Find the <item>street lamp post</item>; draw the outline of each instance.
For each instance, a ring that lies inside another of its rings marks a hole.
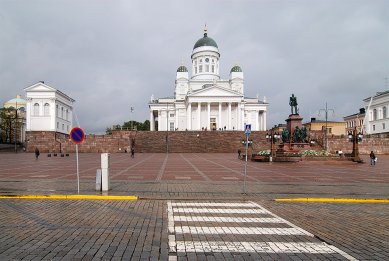
[[[275,126],[270,130],[270,134],[268,133],[267,132],[266,137],[267,141],[271,143],[270,152],[270,156],[269,161],[271,162],[275,156],[275,144],[280,138],[280,134],[277,132],[275,132],[275,128],[277,128],[277,126]]]
[[[133,120],[131,120],[133,118],[132,115],[134,111],[134,107],[130,107],[131,116],[130,120],[130,130],[133,130]]]
[[[333,115],[335,113],[333,109],[328,109],[327,105],[327,101],[326,104],[325,109],[320,109],[319,111],[319,115],[320,117],[320,112],[323,111],[325,112],[325,149],[327,152],[328,148],[328,135],[327,137],[328,133],[328,112],[331,111],[332,111]]]
[[[361,132],[357,133],[357,128],[355,127],[353,131],[348,133],[348,138],[350,142],[353,142],[353,146],[352,155],[353,161],[356,162],[361,163],[362,161],[362,160],[359,156],[359,143],[362,141],[363,135]]]
[[[17,103],[16,101],[15,112],[14,127],[14,145],[15,153],[17,153],[17,126],[18,114],[18,110]]]
[[[169,149],[169,142],[168,138],[169,140],[168,134],[169,130],[168,126],[169,120],[169,105],[167,102],[166,107],[166,153],[168,153]]]

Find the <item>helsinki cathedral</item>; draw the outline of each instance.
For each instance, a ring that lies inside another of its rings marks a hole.
[[[229,79],[220,79],[219,68],[220,55],[217,43],[207,33],[207,28],[205,27],[204,32],[204,36],[197,41],[194,45],[191,57],[192,62],[191,67],[191,77],[189,74],[187,67],[183,65],[179,66],[176,73],[174,97],[158,98],[151,97],[149,104],[150,114],[150,131],[156,131],[156,121],[158,121],[158,131],[213,130],[225,130],[230,131],[235,130],[244,130],[245,124],[251,124],[251,130],[256,131],[262,131],[266,130],[266,113],[268,105],[265,98],[261,102],[258,97],[250,98],[244,96],[244,76],[241,67],[237,65],[233,66],[230,71]]]

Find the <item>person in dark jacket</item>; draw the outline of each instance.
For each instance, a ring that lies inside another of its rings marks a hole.
[[[376,163],[376,157],[373,151],[371,151],[370,156],[370,161],[371,165],[375,165]]]
[[[40,154],[39,150],[36,146],[35,150],[35,154],[37,160],[38,159]]]

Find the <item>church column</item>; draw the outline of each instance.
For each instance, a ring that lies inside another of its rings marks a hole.
[[[211,113],[210,108],[210,104],[208,101],[207,105],[208,117],[207,121],[208,125],[207,123],[208,126],[206,128],[210,130],[211,130],[210,121],[210,117]]]
[[[192,129],[191,124],[191,117],[192,119],[191,110],[191,103],[188,103],[187,112],[187,130],[191,130]]]
[[[256,130],[259,131],[260,130],[259,121],[259,111],[256,111]]]
[[[245,120],[245,111],[244,106],[242,106],[241,110],[240,114],[241,112],[242,121],[241,122],[241,126],[239,126],[243,129],[241,130],[244,130]]]
[[[223,103],[219,102],[219,109],[218,120],[218,124],[217,128],[223,128],[221,121],[222,108],[222,104]]]
[[[179,112],[178,114],[179,111],[176,107],[175,112],[175,123],[174,130],[178,129],[176,130],[178,130],[179,119],[178,118]]]
[[[240,116],[241,118],[240,111],[240,102],[239,102],[236,108],[236,130],[239,130],[240,128],[240,123],[241,121]]]
[[[263,111],[263,129],[266,130],[266,111]]]
[[[231,102],[229,102],[228,105],[228,125],[227,129],[229,130],[233,129],[231,127]]]
[[[197,108],[198,116],[198,130],[201,130],[201,104],[202,103],[198,102],[198,110]]]
[[[155,131],[155,121],[153,113],[153,110],[150,110],[150,131]]]
[[[260,129],[262,132],[264,130],[263,125],[263,111],[260,111],[259,115],[259,119]]]

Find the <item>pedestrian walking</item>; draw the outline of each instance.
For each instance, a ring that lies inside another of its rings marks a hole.
[[[39,157],[40,153],[38,148],[36,146],[35,151],[36,161]]]
[[[375,165],[377,160],[377,158],[374,153],[375,152],[371,151],[370,156],[370,161],[371,165]]]
[[[241,151],[242,150],[238,149],[238,159],[242,158],[241,157]]]
[[[131,157],[134,158],[135,151],[133,146],[131,149]]]

